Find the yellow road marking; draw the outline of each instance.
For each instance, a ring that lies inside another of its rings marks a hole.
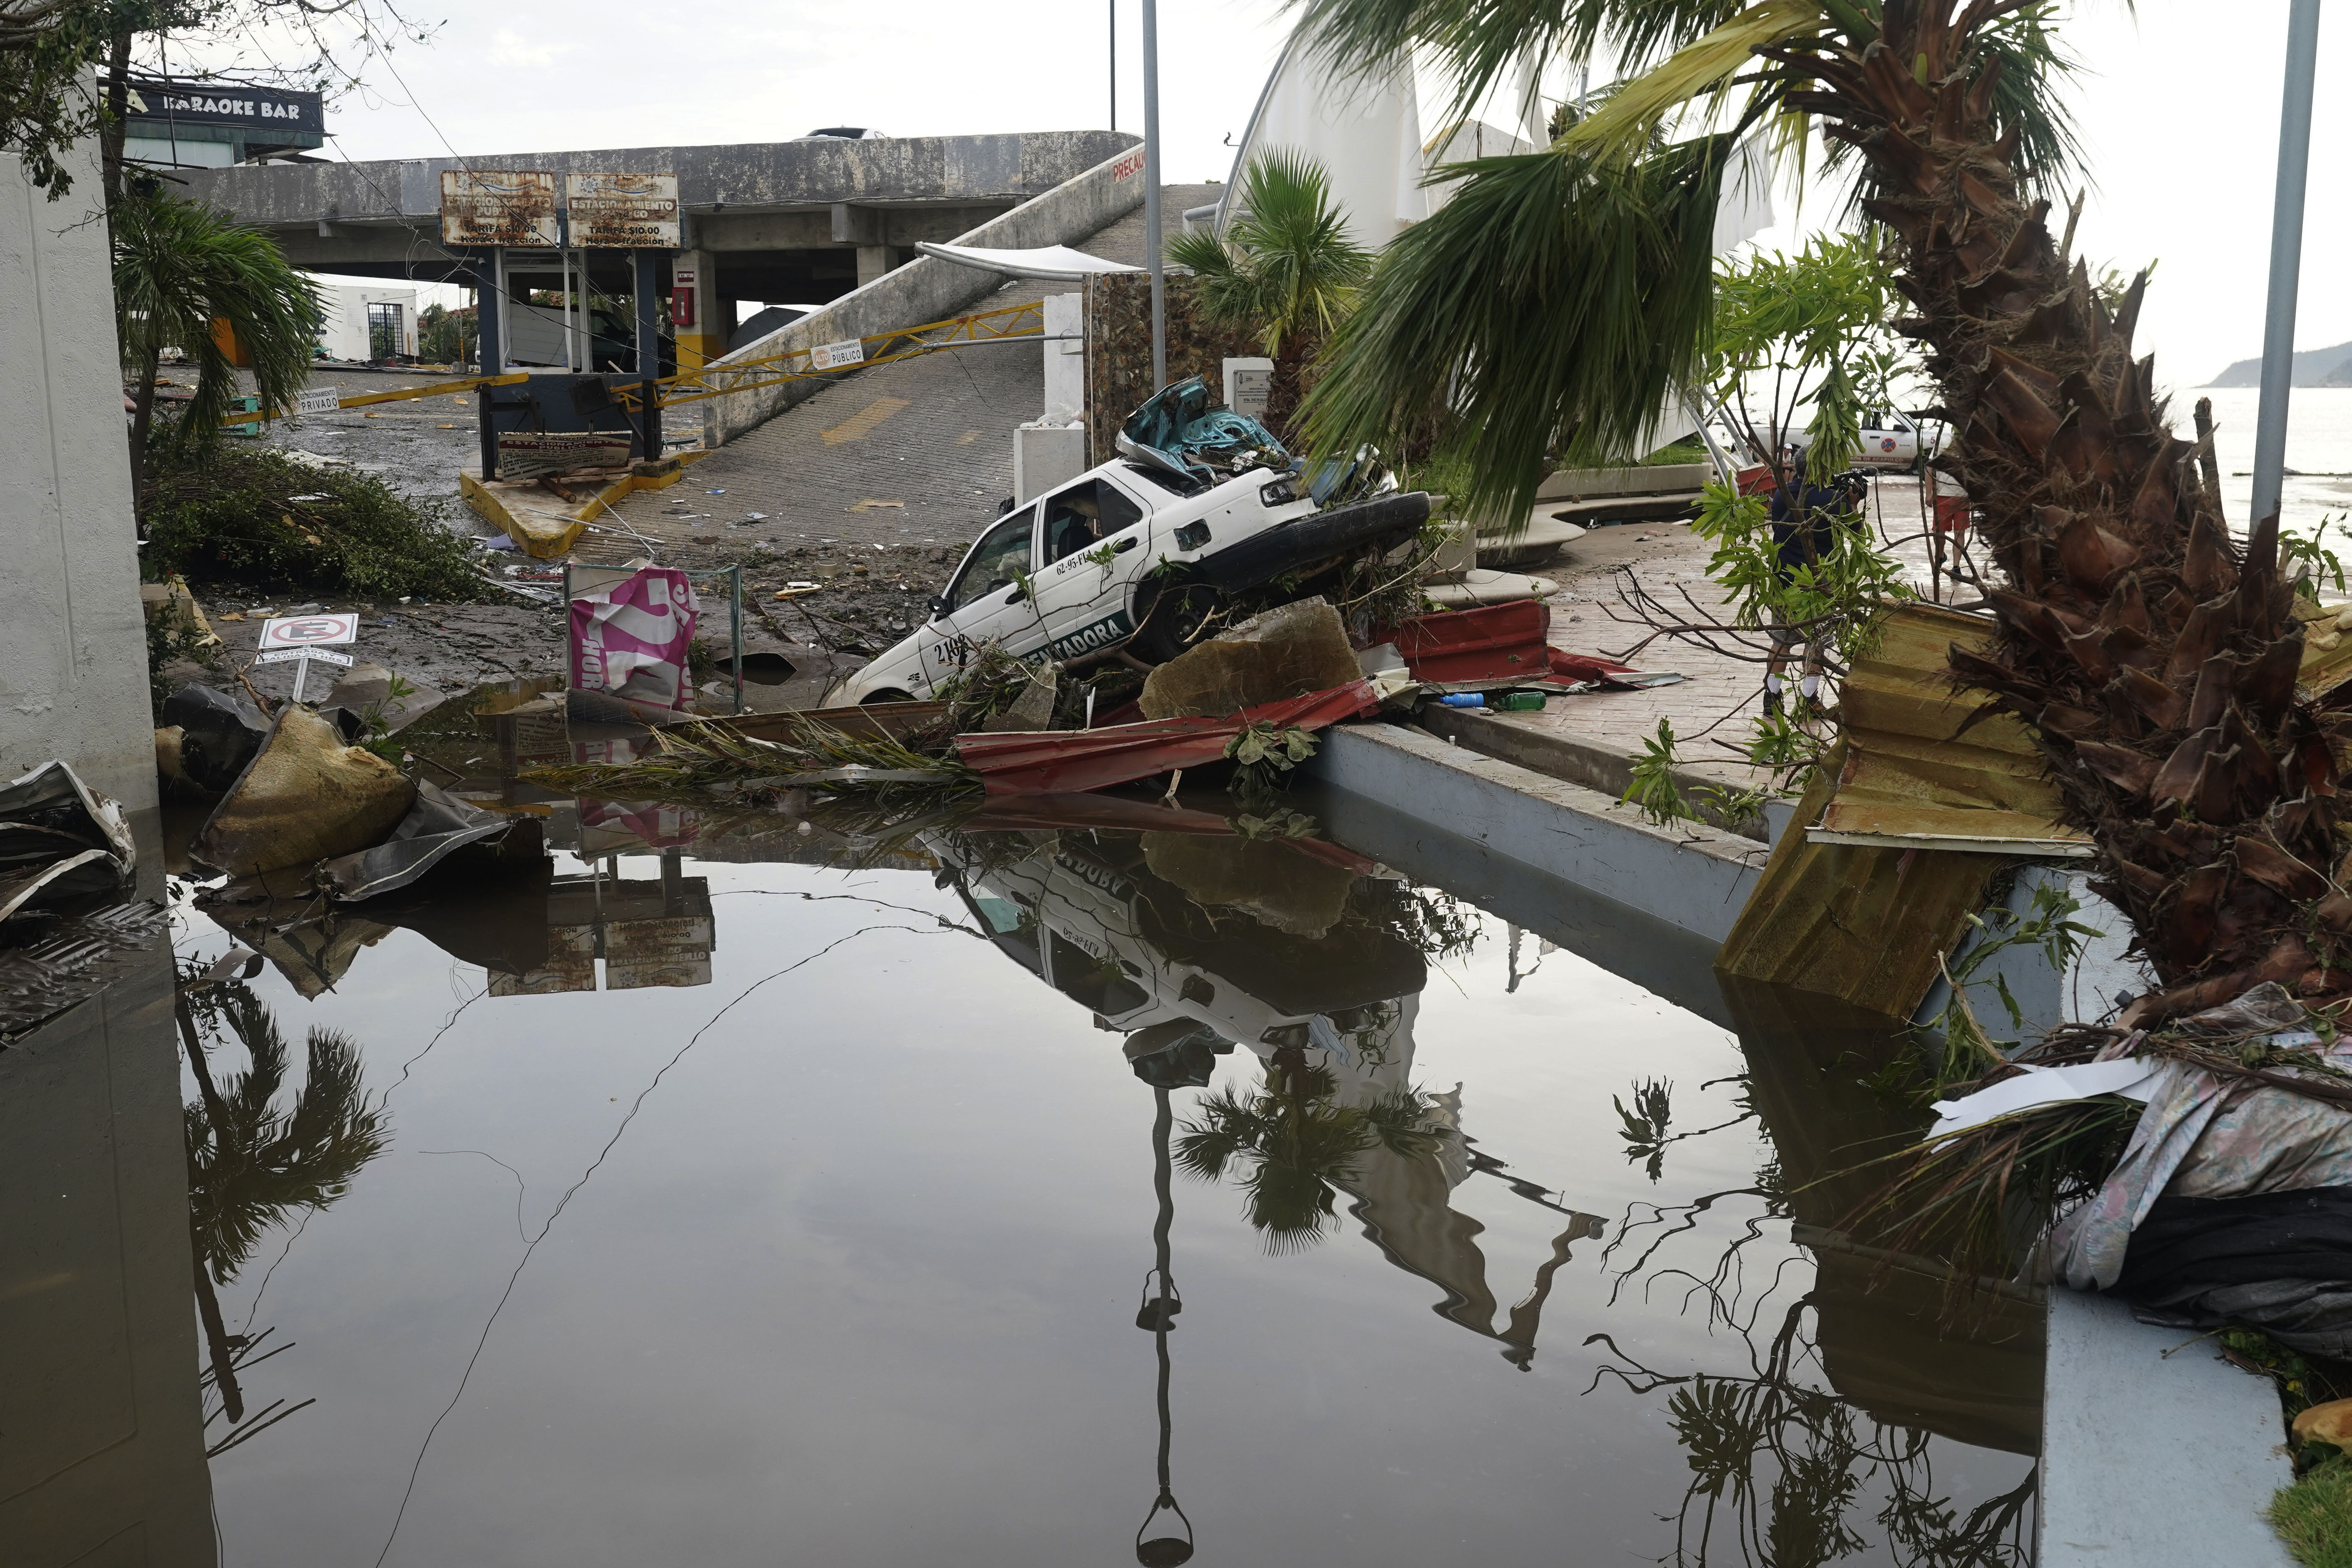
[[[877,400],[835,427],[820,433],[826,444],[836,444],[863,439],[883,422],[909,405],[908,400],[893,397],[884,397]]]
[[[969,430],[957,439],[955,444],[961,445],[969,445],[978,438],[982,433],[979,429]]]

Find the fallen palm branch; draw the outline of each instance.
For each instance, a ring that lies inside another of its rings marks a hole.
[[[977,791],[980,776],[951,757],[922,752],[888,737],[854,737],[814,721],[797,726],[793,742],[741,735],[719,725],[692,721],[654,731],[652,755],[626,763],[558,765],[528,770],[522,778],[547,787],[581,794],[709,799],[715,795],[743,801],[775,800],[793,790],[894,798],[908,795],[950,796]]]
[[[1941,1134],[1860,1166],[1884,1177],[1876,1192],[1843,1227],[1892,1251],[1942,1259],[1958,1277],[2014,1278],[2063,1215],[2097,1197],[2130,1149],[2146,1106],[2144,1089],[2032,1104]],[[1976,1094],[2042,1071],[2129,1061],[2155,1071],[2170,1063],[2214,1082],[2231,1103],[2249,1092],[2273,1089],[2352,1113],[2352,1072],[2328,1054],[2339,1033],[2334,1010],[2307,1010],[2275,986],[2265,986],[2231,1005],[2161,1030],[2103,1026],[2068,1026],[1972,1080],[1937,1084],[1938,1109],[1952,1113]]]

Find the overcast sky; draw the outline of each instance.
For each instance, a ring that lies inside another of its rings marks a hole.
[[[707,0],[659,8],[614,0],[509,0],[457,7],[430,45],[399,47],[390,62],[415,98],[379,66],[362,68],[373,87],[330,111],[329,126],[352,158],[443,155],[446,140],[461,154],[775,140],[840,123],[913,135],[1103,127],[1109,122],[1107,15],[1119,11],[1118,127],[1140,130],[1139,0],[1030,0],[1011,8],[957,0]],[[2287,0],[2140,0],[2136,17],[2117,0],[2087,0],[2065,29],[2086,70],[2072,92],[2094,181],[2078,243],[2094,260],[2132,265],[2160,259],[2138,339],[2172,386],[2197,385],[2232,361],[2260,353]],[[1221,179],[1284,33],[1276,0],[1194,0],[1161,7],[1160,64],[1166,176],[1173,183]],[[2336,8],[2324,26],[2298,348],[2352,340],[2352,298],[2334,284],[2352,244],[2340,150],[2352,146],[2352,95],[2330,87],[2352,79],[2352,27]],[[1760,242],[1788,244],[1799,228],[1787,220]],[[1826,220],[1830,204],[1813,201],[1804,219]],[[1424,128],[1438,116],[1424,92]]]

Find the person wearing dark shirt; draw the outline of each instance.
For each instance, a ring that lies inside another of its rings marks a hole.
[[[1860,480],[1849,479],[1823,486],[1802,476],[1803,452],[1793,449],[1781,455],[1769,515],[1775,542],[1778,578],[1784,586],[1792,580],[1799,567],[1817,563],[1834,549],[1834,528],[1857,523]],[[1770,630],[1773,650],[1768,660],[1764,702],[1766,713],[1780,713],[1789,684],[1784,672],[1797,644],[1805,640],[1795,628],[1776,626]],[[1801,697],[1808,704],[1818,704],[1821,681],[1819,663],[1809,649],[1799,685]]]

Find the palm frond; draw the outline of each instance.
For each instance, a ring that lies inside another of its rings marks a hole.
[[[1438,444],[1467,464],[1470,493],[1454,498],[1479,517],[1523,514],[1549,462],[1595,463],[1622,459],[1643,436],[1669,394],[1688,383],[1709,329],[1713,287],[1712,236],[1720,181],[1734,141],[1727,133],[1675,144],[1633,162],[1569,147],[1449,166],[1463,176],[1451,202],[1388,246],[1354,313],[1326,348],[1323,374],[1304,405],[1311,445],[1318,452],[1351,451],[1364,444],[1399,445],[1436,419]]]
[[[1606,156],[1633,157],[1648,148],[1668,120],[1702,98],[1720,97],[1742,69],[1755,63],[1756,51],[1821,33],[1828,12],[1820,0],[1763,0],[1678,49],[1654,68],[1622,84],[1606,100],[1568,131],[1563,141]]]
[[[236,367],[215,336],[215,321],[226,322],[249,357],[257,391],[266,407],[289,405],[309,377],[320,313],[314,287],[290,266],[266,231],[236,222],[216,209],[157,192],[128,195],[113,214],[113,268],[121,350],[127,369],[143,376],[164,350],[176,348],[196,361],[198,376],[194,396],[172,433],[172,442],[204,449],[217,440],[238,389]]]
[[[1601,53],[1614,57],[1627,73],[1639,71],[1731,20],[1745,9],[1738,0],[1290,0],[1302,27],[1342,70],[1362,73],[1386,68],[1403,50],[1423,51],[1458,84],[1445,118],[1465,116],[1497,85],[1515,76],[1525,59],[1585,59]]]

